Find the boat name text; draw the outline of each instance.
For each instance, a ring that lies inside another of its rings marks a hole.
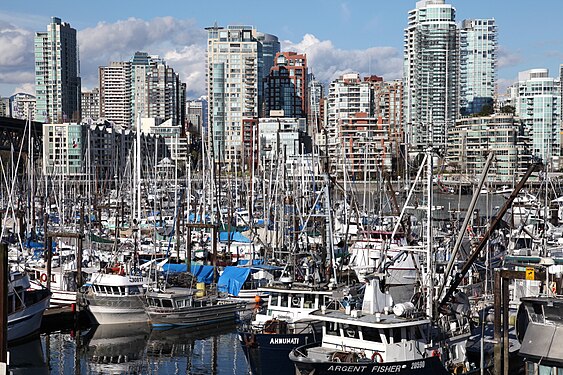
[[[270,345],[284,345],[288,344],[295,345],[299,344],[299,338],[271,338],[270,341]]]

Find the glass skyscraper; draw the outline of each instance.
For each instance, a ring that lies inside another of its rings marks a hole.
[[[279,51],[279,42],[275,36],[267,34],[259,33],[251,26],[230,26],[226,28],[215,25],[207,28],[208,34],[207,57],[207,87],[208,99],[209,143],[212,148],[214,160],[233,166],[237,163],[241,163],[245,153],[244,122],[257,119],[259,115],[259,104],[262,100],[262,80],[266,75],[264,71],[272,66],[275,53]]]
[[[417,2],[415,9],[409,11],[408,22],[404,36],[404,92],[405,120],[407,135],[406,142],[419,149],[429,146],[444,148],[446,144],[447,131],[455,122],[459,106],[459,47],[458,30],[455,20],[456,9],[450,4],[445,4],[444,0],[423,0]]]
[[[487,105],[492,110],[495,91],[496,73],[496,63],[497,31],[494,19],[472,19],[463,21],[460,33],[460,115],[468,115],[480,113]]]
[[[47,27],[47,32],[36,32],[34,40],[36,101],[36,121],[58,123],[71,121],[76,122],[80,120],[81,82],[79,75],[79,68],[78,49],[76,35],[76,30],[67,23],[56,17],[52,17],[51,22]]]

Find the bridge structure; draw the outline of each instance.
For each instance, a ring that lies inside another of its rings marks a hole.
[[[42,155],[42,123],[33,121],[27,124],[27,120],[18,119],[6,117],[0,117],[0,151],[13,151],[17,152],[21,151],[26,154],[29,152],[29,135],[31,135],[33,152],[36,159]],[[27,127],[31,125],[31,130]]]

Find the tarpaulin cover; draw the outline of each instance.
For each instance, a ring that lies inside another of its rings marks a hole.
[[[220,232],[219,241],[222,242],[226,242],[230,240],[231,242],[250,243],[251,243],[251,240],[243,235],[242,233],[238,232],[230,232],[230,237],[228,234],[229,232]]]
[[[234,296],[238,296],[239,293],[251,270],[249,269],[251,268],[243,267],[227,266],[219,278],[217,287],[220,292],[227,292]]]
[[[203,282],[210,285],[213,281],[213,266],[207,265],[191,265],[191,273],[197,277],[197,282]],[[187,268],[187,264],[166,264],[162,266],[163,271],[166,272],[175,273],[186,272]]]

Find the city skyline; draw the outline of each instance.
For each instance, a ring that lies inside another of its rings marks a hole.
[[[310,69],[322,82],[326,83],[346,72],[358,72],[363,75],[376,74],[388,80],[402,78],[403,38],[408,12],[416,6],[416,1],[386,2],[313,1],[302,3],[290,1],[283,4],[289,7],[300,5],[301,12],[292,12],[290,17],[281,17],[279,12],[270,10],[256,1],[251,1],[245,6],[224,1],[196,5],[185,3],[160,2],[158,9],[143,1],[135,3],[135,7],[105,1],[76,5],[63,0],[45,3],[32,1],[24,3],[13,2],[0,5],[0,95],[8,96],[20,91],[33,94],[33,33],[45,28],[52,16],[60,17],[78,31],[83,89],[87,90],[96,87],[98,66],[128,59],[138,50],[161,57],[180,74],[181,79],[188,83],[188,97],[193,98],[205,94],[205,59],[206,27],[217,21],[218,25],[245,24],[279,37],[283,51],[307,52]],[[448,0],[457,10],[456,22],[471,18],[494,18],[499,28],[499,93],[504,93],[504,88],[517,80],[517,72],[535,68],[548,68],[552,76],[557,76],[559,64],[563,63],[563,38],[558,32],[556,14],[561,14],[563,3],[551,0],[535,1],[533,7],[545,11],[535,13],[528,2],[497,2]]]

